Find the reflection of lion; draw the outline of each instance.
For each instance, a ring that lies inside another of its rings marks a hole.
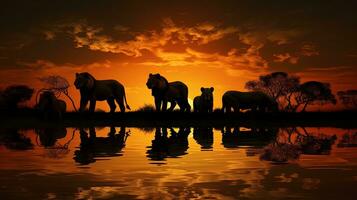
[[[38,104],[37,103],[36,107],[40,112],[43,115],[44,119],[61,119],[63,114],[66,112],[66,104],[63,100],[57,99],[54,93],[50,91],[44,91],[40,96]]]
[[[176,102],[179,106],[181,111],[187,111],[189,112],[191,108],[188,102],[188,87],[183,83],[179,81],[172,82],[168,82],[165,77],[164,77],[159,74],[150,74],[146,84],[148,88],[152,90],[152,96],[154,96],[155,100],[156,111],[160,111],[161,109],[161,104],[162,106],[162,111],[166,111],[167,107],[167,102],[170,102],[171,106],[170,105],[169,111],[172,111],[176,105]]]
[[[94,112],[96,104],[96,101],[102,101],[106,100],[110,107],[110,112],[114,112],[116,108],[115,101],[116,101],[120,108],[120,112],[125,112],[124,100],[125,102],[126,108],[130,110],[130,108],[127,103],[124,86],[116,80],[97,80],[90,74],[86,72],[82,73],[76,73],[76,78],[74,84],[80,91],[81,98],[80,103],[80,111],[84,111],[89,101],[90,103],[89,111]]]

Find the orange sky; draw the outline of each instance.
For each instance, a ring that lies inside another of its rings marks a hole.
[[[76,4],[76,2],[51,4],[42,1],[30,4],[24,3],[19,6],[11,3],[2,7],[1,13],[9,17],[0,20],[6,28],[0,35],[0,86],[5,87],[11,84],[29,84],[37,89],[43,86],[36,78],[51,75],[62,75],[72,84],[76,72],[89,72],[99,79],[115,79],[125,85],[129,104],[134,110],[145,104],[153,104],[153,99],[145,84],[149,73],[160,73],[170,81],[180,80],[188,85],[190,100],[200,94],[200,87],[214,87],[214,107],[221,107],[221,95],[228,90],[243,90],[246,82],[257,78],[261,75],[276,71],[283,71],[300,76],[303,81],[314,80],[331,83],[333,91],[348,89],[356,89],[357,64],[356,29],[354,25],[352,5],[336,3],[327,4],[299,3],[290,4],[282,2],[254,4],[241,1],[227,1],[207,1],[204,10],[200,3],[174,1],[169,5],[163,1],[158,1],[154,4],[133,1],[127,2],[106,1],[95,4],[91,3]],[[79,103],[78,92],[72,86],[70,92]],[[97,107],[108,111],[107,103],[99,103]],[[32,18],[24,17],[31,14]]]

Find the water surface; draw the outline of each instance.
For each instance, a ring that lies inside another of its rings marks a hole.
[[[308,199],[352,199],[356,196],[357,176],[357,129],[321,128],[246,128],[242,127],[204,128],[181,127],[177,128],[161,128],[97,127],[83,129],[75,128],[50,128],[31,130],[4,129],[0,130],[0,193],[1,199],[124,199],[242,199],[281,199],[285,198]]]

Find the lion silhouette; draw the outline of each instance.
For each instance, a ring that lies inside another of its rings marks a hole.
[[[274,99],[270,97],[266,94],[262,92],[250,92],[230,91],[226,91],[222,97],[222,111],[229,112],[231,112],[232,108],[235,112],[239,112],[241,108],[242,109],[250,109],[253,111],[257,111],[257,110],[261,112],[270,111],[275,112],[273,111],[278,111],[278,104]]]
[[[183,83],[179,81],[171,82],[169,83],[166,78],[158,74],[150,74],[146,84],[148,88],[152,90],[152,95],[155,99],[155,106],[157,111],[166,111],[167,107],[167,102],[170,102],[171,105],[168,111],[173,111],[174,107],[178,104],[181,111],[185,111],[189,112],[191,108],[188,102],[188,87]]]
[[[201,87],[201,92],[202,92],[200,96],[196,96],[194,99],[193,103],[194,108],[194,112],[212,112],[213,110],[213,93],[214,89],[213,87],[209,88],[207,88]]]
[[[92,75],[87,72],[81,73],[76,73],[76,78],[74,84],[76,88],[80,90],[80,107],[79,111],[84,111],[89,101],[90,102],[89,111],[94,112],[96,104],[96,101],[102,101],[106,100],[110,107],[110,111],[111,113],[115,112],[116,107],[115,102],[116,101],[120,108],[120,112],[125,112],[125,108],[130,109],[129,105],[127,103],[124,86],[116,80],[96,80]],[[126,106],[124,106],[124,100]]]

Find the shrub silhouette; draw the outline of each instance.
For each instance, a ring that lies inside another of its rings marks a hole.
[[[341,91],[337,92],[339,99],[346,108],[357,109],[357,90],[347,90],[345,91]]]
[[[19,108],[19,104],[24,102],[30,100],[33,94],[34,90],[28,86],[24,85],[12,85],[8,87],[2,92],[1,97],[2,102],[1,103],[4,108],[10,110],[15,110]]]
[[[137,108],[137,112],[155,112],[155,107],[153,105],[145,104],[145,105],[141,107],[138,109]]]

